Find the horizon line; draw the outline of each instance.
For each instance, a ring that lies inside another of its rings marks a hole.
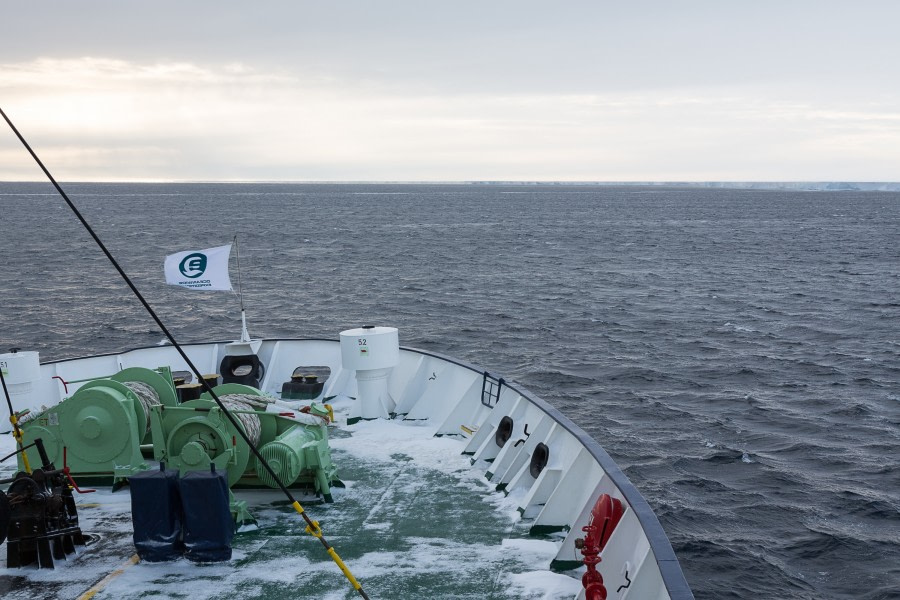
[[[625,186],[640,185],[658,186],[663,185],[689,186],[694,185],[896,185],[900,186],[900,180],[665,180],[514,180],[492,179],[442,180],[343,180],[239,179],[136,179],[81,179],[57,180],[61,183],[111,183],[186,184],[208,184],[212,183],[235,184],[367,184],[424,185],[465,185],[480,184],[485,185],[496,184],[519,185],[589,185],[606,186],[621,185]],[[49,183],[48,179],[34,179],[0,180],[0,184],[21,183]]]

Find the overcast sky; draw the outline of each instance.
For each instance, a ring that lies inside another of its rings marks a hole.
[[[59,180],[267,180],[310,181],[595,180],[791,180],[900,181],[900,2],[803,0],[583,1],[287,1],[148,1],[98,0],[19,2],[0,2],[0,104]],[[4,123],[0,123],[0,180],[40,180],[42,176]]]

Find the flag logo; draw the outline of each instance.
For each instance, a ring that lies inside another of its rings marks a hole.
[[[233,291],[229,275],[229,258],[232,244],[200,250],[190,250],[166,256],[164,268],[166,283],[192,289],[207,290],[218,290]]]
[[[179,264],[178,268],[180,272],[184,277],[191,278],[197,278],[203,275],[206,270],[208,260],[206,255],[200,252],[195,252],[184,257]]]

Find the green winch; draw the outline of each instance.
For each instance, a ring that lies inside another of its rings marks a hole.
[[[196,399],[179,404],[170,369],[164,366],[156,370],[135,367],[125,369],[111,376],[87,381],[69,398],[22,423],[25,445],[41,438],[51,461],[68,467],[72,475],[82,481],[112,481],[116,486],[136,472],[151,468],[144,454],[152,447],[153,459],[183,472],[215,469],[227,472],[229,486],[246,488],[279,487],[274,478],[259,462],[236,427],[207,393]],[[331,487],[337,480],[328,442],[328,409],[312,404],[309,415],[279,414],[265,410],[276,400],[247,385],[228,383],[212,389],[236,419],[237,423],[285,486],[304,489],[321,497],[327,502],[332,501]],[[245,504],[232,499],[232,511],[237,523],[252,521]]]
[[[150,415],[152,405],[176,406],[177,400],[169,369],[163,367],[160,372],[138,367],[124,369],[107,378],[98,378],[84,383],[70,398],[22,423],[25,444],[31,443],[37,438],[41,438],[52,463],[69,467],[70,472],[85,479],[113,477],[115,482],[137,471],[149,468],[141,454],[141,443],[150,438]]]
[[[208,470],[211,466],[227,472],[229,486],[258,488],[262,485],[277,488],[277,483],[252,455],[250,448],[217,404],[206,393],[200,399],[189,401],[177,406],[159,405],[152,407],[150,418],[155,459],[181,471]],[[310,423],[302,422],[265,410],[272,399],[266,397],[257,389],[240,384],[225,384],[214,388],[215,393],[236,419],[239,425],[285,486],[303,488],[322,497],[327,502],[332,501],[331,486],[336,479],[336,469],[331,461],[326,418],[309,416]],[[232,499],[232,511],[237,522],[250,520],[244,504]]]

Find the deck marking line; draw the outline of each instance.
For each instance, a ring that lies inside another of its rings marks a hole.
[[[96,584],[78,597],[78,600],[89,600],[102,591],[113,579],[122,574],[125,570],[139,561],[138,555],[134,554],[120,567],[106,576]]]

